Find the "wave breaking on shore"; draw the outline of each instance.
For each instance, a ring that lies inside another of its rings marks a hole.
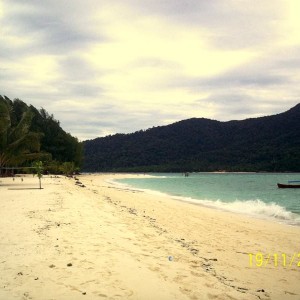
[[[219,200],[195,199],[195,198],[179,196],[174,195],[165,193],[159,191],[148,189],[137,188],[128,184],[122,183],[115,180],[110,180],[106,181],[113,184],[117,186],[122,189],[128,189],[134,191],[145,192],[150,194],[164,196],[169,197],[173,199],[207,207],[224,211],[247,215],[256,218],[269,220],[296,226],[300,226],[300,215],[287,210],[286,208],[277,204],[273,202],[267,203],[264,202],[259,199],[247,200],[243,200],[237,199],[231,202],[226,202]]]

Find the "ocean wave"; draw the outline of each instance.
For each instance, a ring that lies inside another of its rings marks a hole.
[[[220,200],[216,200],[196,199],[189,197],[177,196],[154,190],[137,188],[130,185],[113,180],[109,182],[115,184],[120,188],[127,189],[138,191],[142,191],[153,195],[169,197],[176,200],[192,203],[197,205],[201,205],[207,207],[230,212],[247,215],[253,217],[263,219],[267,219],[287,224],[300,226],[300,215],[299,215],[287,210],[285,207],[279,205],[274,202],[267,203],[260,200],[261,199],[247,200],[236,200],[232,202],[225,202]]]
[[[300,225],[300,216],[273,202],[269,203],[266,203],[258,199],[254,200],[236,200],[232,202],[224,202],[220,200],[213,201],[211,200],[200,200],[184,197],[171,197],[176,199],[189,202],[200,205],[225,211],[243,214],[254,217],[259,218],[266,219],[270,219],[285,223],[292,225]]]
[[[266,218],[270,218],[289,223],[297,225],[300,225],[300,216],[289,211],[285,208],[273,202],[269,203],[266,203],[258,199],[254,200],[240,201],[239,200],[229,203],[225,203],[219,200],[214,203],[216,207],[238,213],[241,213],[253,216],[258,216]]]

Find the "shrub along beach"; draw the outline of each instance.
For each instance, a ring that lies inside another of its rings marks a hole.
[[[184,299],[298,299],[300,295],[300,247],[300,227],[256,219],[240,215],[173,200],[168,196],[150,194],[114,184],[111,179],[127,177],[139,177],[145,175],[127,175],[99,174],[80,176],[76,179],[62,176],[43,176],[42,181],[43,189],[38,189],[38,179],[30,176],[0,179],[1,198],[0,205],[0,235],[1,240],[0,255],[0,299]]]

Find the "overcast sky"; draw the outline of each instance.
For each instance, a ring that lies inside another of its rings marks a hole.
[[[285,111],[300,102],[300,0],[109,0],[0,0],[0,93],[12,99],[18,98],[38,108],[43,107],[59,121],[64,129],[82,140],[118,133],[128,133],[193,117],[204,117],[223,121],[268,115]]]

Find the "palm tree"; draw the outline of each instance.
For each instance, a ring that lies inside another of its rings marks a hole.
[[[27,107],[25,111],[24,111],[20,120],[16,122],[12,121],[13,112],[12,110],[12,106],[8,100],[4,98],[0,97],[0,176],[1,174],[1,169],[8,166],[16,166],[25,162],[29,160],[35,159],[41,156],[40,149],[40,141],[41,135],[40,133],[32,132],[29,130],[33,116],[32,111]]]
[[[39,189],[42,189],[41,184],[41,179],[43,175],[43,165],[42,161],[37,161],[33,163],[33,168],[34,168],[36,172],[37,173],[33,175],[37,175],[39,179]]]
[[[73,172],[74,174],[76,168],[74,162],[64,162],[62,165],[61,170],[62,168],[63,173],[67,176],[73,175]]]

